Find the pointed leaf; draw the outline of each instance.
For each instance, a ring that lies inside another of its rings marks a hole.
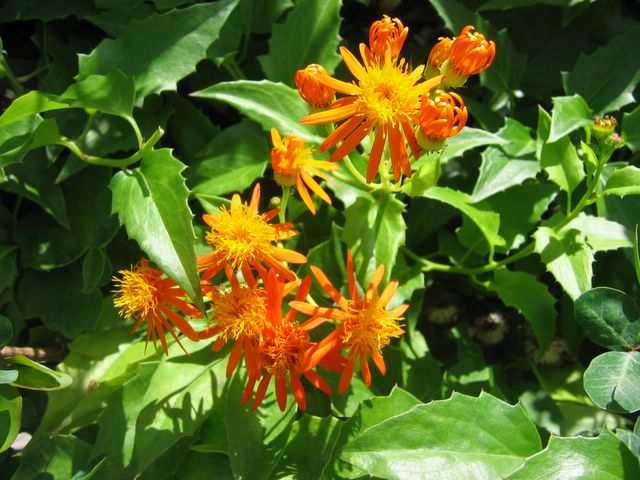
[[[447,141],[447,145],[445,149],[442,153],[441,159],[444,161],[450,158],[454,158],[460,156],[466,151],[480,146],[493,145],[505,145],[509,143],[509,140],[487,131],[470,127],[466,127],[457,135]]]
[[[90,108],[115,115],[130,116],[133,110],[135,87],[134,79],[118,70],[113,68],[105,75],[90,75],[71,85],[60,95],[59,99],[73,107]]]
[[[144,157],[140,167],[133,170],[117,172],[110,185],[113,195],[113,211],[119,215],[120,221],[126,227],[128,235],[137,241],[142,249],[163,272],[175,280],[192,300],[202,307],[195,251],[195,235],[192,223],[192,214],[188,205],[189,192],[181,174],[185,167],[182,163],[172,156],[169,149],[154,150]]]
[[[20,355],[7,358],[8,361],[18,373],[18,378],[11,384],[23,388],[37,390],[56,390],[68,387],[73,381],[69,375],[52,370],[38,363],[23,356]]]
[[[472,195],[473,201],[476,202],[484,199],[494,194],[505,190],[512,186],[519,185],[529,178],[534,178],[540,170],[540,166],[537,161],[512,158],[506,155],[497,148],[489,147],[482,154],[482,161],[478,177]]]
[[[69,105],[58,100],[55,96],[40,92],[34,90],[15,99],[3,113],[0,117],[0,127],[4,127],[20,120],[38,113],[52,110],[69,108]]]
[[[561,189],[569,194],[577,187],[585,176],[583,163],[578,156],[575,148],[568,137],[563,137],[555,143],[545,142],[542,148],[540,159],[540,164],[546,172],[550,180],[560,187]]]
[[[591,124],[593,120],[593,115],[589,107],[583,98],[577,94],[571,96],[555,97],[552,98],[553,104],[552,116],[549,136],[548,141],[552,143],[556,141],[581,127]]]
[[[640,168],[633,166],[627,166],[615,171],[609,178],[606,183],[602,193],[605,195],[616,195],[622,197],[626,195],[636,195],[640,194]]]

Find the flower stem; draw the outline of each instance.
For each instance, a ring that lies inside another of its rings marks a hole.
[[[4,56],[0,50],[0,64],[4,70],[4,72],[9,82],[14,90],[18,96],[22,95],[24,92],[24,88],[15,76]]]
[[[280,223],[286,223],[286,211],[288,204],[290,193],[290,187],[284,186],[282,189],[282,195],[280,207],[278,214],[278,216]]]

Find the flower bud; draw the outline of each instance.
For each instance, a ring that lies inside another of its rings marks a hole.
[[[439,37],[438,42],[431,50],[428,59],[425,71],[425,78],[431,78],[439,74],[442,65],[449,57],[453,40],[453,39],[446,37]]]
[[[614,117],[606,116],[601,117],[596,117],[593,122],[591,128],[593,137],[598,140],[602,140],[614,133],[618,122]]]
[[[405,41],[408,34],[408,30],[398,18],[392,18],[384,14],[383,19],[372,22],[369,32],[369,47],[374,57],[381,58],[385,58],[387,50],[389,50],[390,58],[394,59],[399,56]]]
[[[300,96],[313,108],[326,108],[332,103],[335,97],[335,90],[322,84],[318,79],[318,75],[329,75],[326,69],[322,66],[318,64],[310,64],[305,69],[296,71],[294,79]]]
[[[437,150],[443,146],[445,140],[458,134],[465,125],[468,117],[468,112],[461,97],[455,93],[437,89],[433,98],[426,96],[422,97],[418,120],[419,130],[418,141],[425,150],[430,151]]]

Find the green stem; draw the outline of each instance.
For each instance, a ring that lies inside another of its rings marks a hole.
[[[146,154],[152,150],[154,146],[164,134],[164,130],[159,127],[149,139],[146,143],[143,144],[139,150],[130,156],[122,159],[114,159],[89,155],[84,153],[75,142],[63,136],[60,137],[56,143],[65,147],[72,151],[78,158],[90,164],[102,166],[124,168],[130,166],[143,158]]]
[[[282,189],[282,195],[280,207],[278,214],[278,216],[280,223],[286,223],[286,211],[288,204],[290,193],[290,187],[284,186]]]
[[[2,52],[0,52],[1,59],[0,63],[5,70],[5,74],[11,85],[15,91],[20,97],[24,92],[24,88],[15,76],[12,71],[8,63],[2,54]]]
[[[122,118],[124,118],[131,126],[135,134],[138,144],[138,148],[140,149],[143,147],[144,143],[144,139],[137,123],[133,117],[129,115],[123,115]]]
[[[380,186],[376,184],[368,184],[365,177],[360,173],[350,159],[349,155],[346,155],[343,160],[348,169],[352,175],[365,190],[370,190]]]

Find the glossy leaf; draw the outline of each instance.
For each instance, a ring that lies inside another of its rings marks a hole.
[[[494,279],[489,288],[495,291],[504,304],[517,310],[531,323],[541,350],[545,350],[554,336],[555,328],[556,311],[554,307],[556,300],[551,294],[545,284],[541,282],[534,276],[526,272],[512,271],[505,268],[495,270]]]
[[[476,398],[454,393],[450,399],[417,406],[403,414],[396,416],[368,429],[344,447],[341,457],[373,476],[392,479],[421,478],[441,479],[456,478],[479,479],[499,478],[507,475],[522,465],[526,458],[538,452],[541,448],[540,439],[535,427],[520,406],[511,406],[486,393]]]
[[[60,95],[60,100],[74,107],[91,108],[103,112],[123,116],[131,116],[133,109],[135,90],[134,79],[124,74],[119,70],[114,69],[103,75],[90,75],[73,84]]]
[[[640,194],[640,168],[633,166],[627,166],[617,170],[610,176],[605,185],[603,192],[606,195],[614,195],[622,197],[626,195],[636,195]]]
[[[593,115],[589,107],[583,98],[578,93],[571,96],[555,97],[552,98],[553,106],[549,137],[547,142],[553,143],[572,132],[584,126],[591,124],[593,120]]]
[[[0,117],[0,127],[4,127],[13,123],[41,112],[60,109],[69,108],[68,104],[57,100],[55,96],[34,90],[23,95],[14,100],[8,108],[3,113]]]
[[[582,294],[575,302],[575,319],[582,327],[586,336],[593,342],[610,350],[628,350],[640,343],[640,309],[635,301],[622,291],[606,287],[597,287]]]
[[[505,190],[513,186],[522,184],[526,180],[535,177],[540,170],[540,166],[537,161],[512,158],[506,155],[497,148],[489,147],[482,154],[482,161],[478,177],[472,193],[472,198],[475,203],[497,193]]]
[[[22,398],[16,388],[6,385],[0,384],[0,452],[7,450],[12,444],[20,430],[22,409]]]
[[[473,149],[480,146],[493,145],[506,145],[510,141],[487,131],[470,127],[466,127],[457,135],[447,141],[447,145],[442,154],[442,160],[445,161],[450,158],[454,158],[460,156],[466,151]]]
[[[181,174],[185,166],[171,155],[168,149],[154,150],[144,157],[140,167],[134,170],[117,172],[110,185],[113,195],[113,210],[117,213],[129,236],[137,241],[141,248],[156,265],[166,274],[175,280],[195,303],[202,308],[194,242],[195,236],[192,224],[192,214],[187,203],[189,194]]]
[[[135,78],[136,94],[139,99],[151,94],[167,90],[175,90],[178,81],[194,71],[197,63],[206,57],[207,48],[217,39],[222,25],[237,4],[237,0],[225,0],[220,2],[194,5],[181,9],[177,9],[161,14],[154,14],[140,21],[131,22],[117,39],[104,39],[89,55],[79,55],[79,77],[83,80],[94,74],[106,74],[115,68]]]
[[[540,227],[534,234],[535,242],[535,251],[540,254],[543,262],[570,297],[574,300],[583,293],[591,288],[592,268],[594,253],[587,243],[584,233],[574,229],[566,230],[561,233],[557,233],[553,229],[546,227]]]
[[[50,369],[38,363],[23,356],[17,356],[9,357],[7,360],[18,373],[18,378],[11,384],[18,387],[36,390],[56,390],[68,387],[72,382],[72,378],[68,375]]]
[[[500,146],[507,154],[515,157],[535,152],[535,143],[532,138],[530,129],[513,118],[507,117],[504,125],[496,134],[509,142],[501,145]]]
[[[606,352],[593,359],[584,374],[584,385],[585,389],[595,404],[602,408],[613,412],[624,413],[630,413],[640,410],[640,352],[632,351],[630,352]]]
[[[362,285],[366,287],[375,269],[381,264],[385,264],[385,274],[384,278],[388,281],[400,248],[405,242],[404,232],[406,228],[402,214],[404,206],[400,201],[389,195],[378,199],[363,196],[357,199],[355,203],[345,210],[345,222],[342,239],[351,250],[354,257],[354,264],[356,276]]]
[[[252,120],[260,124],[264,130],[268,131],[276,125],[281,135],[293,134],[312,142],[319,144],[323,139],[299,123],[300,119],[309,113],[307,105],[299,96],[297,90],[278,83],[266,81],[242,81],[219,83],[192,94],[196,97],[217,100],[231,105]]]
[[[630,45],[640,44],[640,27],[634,27],[612,38],[607,44],[588,55],[581,55],[571,72],[563,76],[564,89],[567,94],[580,94],[593,109],[596,114],[602,114],[616,110],[634,101],[632,93],[640,77],[640,67]]]
[[[339,31],[341,2],[337,0],[304,0],[297,3],[295,7],[289,14],[284,24],[277,24],[273,26],[272,32],[269,42],[269,54],[258,58],[267,78],[272,81],[285,83],[290,86],[294,86],[294,74],[298,69],[302,69],[311,63],[321,64],[331,73],[341,60],[337,52],[340,41]],[[300,39],[292,42],[291,39]]]
[[[574,229],[581,231],[586,235],[589,247],[595,251],[601,251],[614,250],[620,248],[631,248],[633,244],[631,237],[631,233],[621,224],[604,218],[581,213],[573,220],[563,227],[563,231]]]
[[[621,135],[625,141],[625,144],[631,151],[636,152],[640,150],[640,105],[630,112],[624,113],[622,122]]]

